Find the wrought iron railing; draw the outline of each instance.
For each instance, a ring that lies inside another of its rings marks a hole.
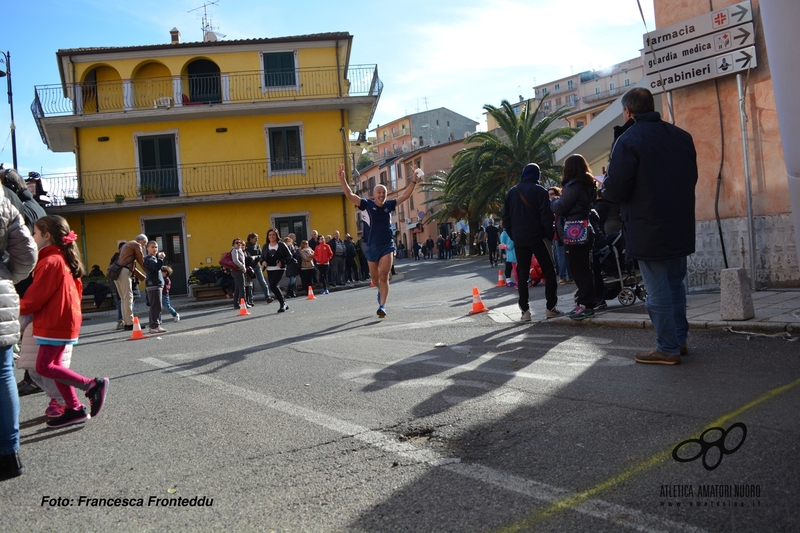
[[[78,174],[42,175],[44,188],[48,191],[53,205],[80,203],[122,202],[127,199],[135,200],[146,197],[189,197],[265,191],[304,189],[337,186],[339,166],[343,161],[342,155],[306,157],[298,160],[264,159],[181,165],[173,168],[145,170],[134,168],[82,172]]]
[[[345,74],[338,68],[300,68],[287,72],[272,73],[261,71],[252,71],[202,75],[188,75],[171,77],[137,78],[127,80],[35,86],[35,118],[72,114],[81,115],[149,109],[156,107],[176,107],[213,104],[271,102],[269,101],[364,96],[380,96],[383,86],[378,74],[376,65],[351,66]]]
[[[583,97],[583,102],[588,103],[598,101],[607,98],[613,97],[622,93],[623,92],[620,88],[612,89],[593,94],[590,94]]]

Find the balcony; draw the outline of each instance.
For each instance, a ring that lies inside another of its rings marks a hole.
[[[51,175],[42,176],[44,188],[49,191],[53,207],[81,204],[80,211],[141,207],[144,202],[159,204],[186,204],[198,202],[228,201],[233,194],[237,199],[316,194],[328,194],[341,190],[338,178],[339,165],[342,161],[341,155],[307,157],[296,160],[275,160],[263,159],[180,165],[170,169],[146,170],[133,168],[83,172],[79,174]]]
[[[392,132],[392,138],[395,139],[406,136],[410,134],[410,130],[404,129],[399,130],[401,131]]]
[[[35,86],[35,99],[31,108],[44,142],[54,151],[73,151],[72,128],[128,123],[135,123],[284,112],[349,109],[352,129],[358,131],[366,129],[375,111],[383,86],[375,65],[351,66],[346,72],[336,68],[301,68],[275,73],[252,71],[202,75],[144,78],[98,82]]]
[[[620,94],[624,91],[620,89],[616,88],[607,91],[603,91],[599,93],[587,95],[583,97],[583,101],[586,103],[596,102],[601,100],[611,98]]]

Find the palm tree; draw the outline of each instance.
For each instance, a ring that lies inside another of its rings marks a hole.
[[[535,123],[541,104],[534,111],[524,107],[518,115],[509,102],[503,99],[499,108],[488,104],[483,107],[496,121],[501,131],[500,135],[494,132],[480,132],[470,135],[464,142],[469,146],[453,154],[453,165],[449,174],[432,177],[426,185],[426,189],[442,193],[433,201],[439,207],[430,219],[441,222],[450,218],[467,218],[470,229],[470,233],[474,235],[484,214],[500,215],[506,191],[517,183],[524,167],[529,163],[537,163],[542,171],[542,185],[548,185],[558,182],[559,167],[553,165],[553,155],[560,144],[573,136],[576,130],[566,127],[547,129],[567,111],[561,109]]]

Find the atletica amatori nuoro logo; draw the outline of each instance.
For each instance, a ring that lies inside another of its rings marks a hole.
[[[731,425],[727,430],[721,427],[711,427],[702,432],[700,437],[686,440],[677,445],[672,452],[673,459],[679,462],[691,462],[701,457],[703,466],[706,470],[711,471],[717,468],[720,464],[724,455],[728,455],[737,451],[744,443],[747,433],[747,429],[744,423],[739,422]],[[709,462],[709,455],[716,447],[718,451],[716,457],[712,454]],[[714,438],[707,436],[717,431],[719,435]],[[694,454],[695,447],[699,448]]]

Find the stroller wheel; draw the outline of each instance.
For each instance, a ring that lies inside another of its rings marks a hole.
[[[644,286],[639,285],[635,288],[634,292],[636,296],[637,297],[638,297],[640,301],[645,302],[647,296],[647,292]]]
[[[636,302],[636,296],[633,290],[629,288],[623,288],[618,295],[618,299],[620,303],[624,306],[629,306]]]

